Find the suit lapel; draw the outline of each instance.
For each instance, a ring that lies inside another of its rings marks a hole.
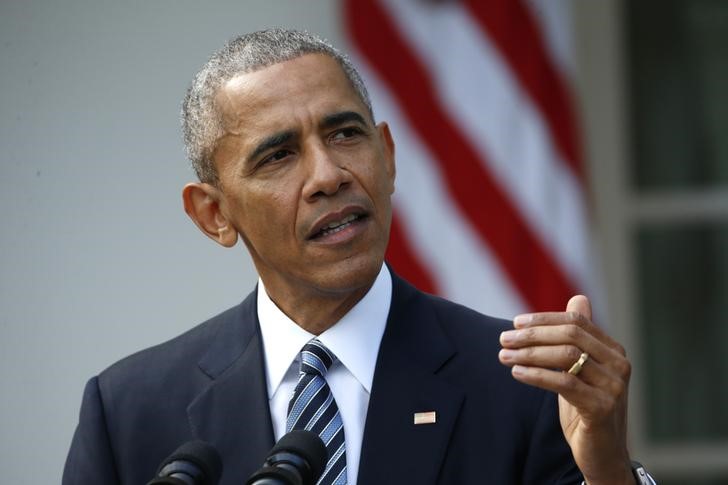
[[[236,481],[240,483],[261,466],[266,455],[274,443],[274,439],[268,402],[262,342],[258,326],[255,290],[240,306],[227,314],[211,347],[199,363],[200,369],[212,379],[211,383],[188,407],[188,414],[193,434],[196,438],[212,443],[221,454],[224,464],[223,483]]]
[[[455,353],[427,303],[414,288],[393,275],[393,295],[390,313],[378,356],[363,439],[358,479],[359,485],[398,483],[435,484],[447,448],[447,443],[464,398],[464,394],[436,374]],[[414,413],[436,412],[436,423],[414,425]]]

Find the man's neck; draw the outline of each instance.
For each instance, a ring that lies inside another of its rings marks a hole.
[[[283,313],[303,329],[312,334],[319,335],[335,324],[355,306],[367,293],[375,281],[372,281],[366,286],[345,292],[332,292],[314,291],[303,294],[293,294],[270,288],[266,284],[265,289],[269,297]]]

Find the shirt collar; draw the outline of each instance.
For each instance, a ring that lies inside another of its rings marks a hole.
[[[385,328],[392,295],[392,280],[386,265],[383,265],[373,285],[364,297],[343,317],[334,325],[318,336],[319,340],[336,355],[338,359],[370,394],[376,361],[382,336]],[[259,279],[257,297],[257,308],[264,348],[268,396],[272,398],[291,365],[297,358],[302,347],[315,336],[300,327],[277,307],[267,294],[263,282]]]

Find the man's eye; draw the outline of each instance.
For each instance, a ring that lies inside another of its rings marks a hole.
[[[349,127],[338,130],[334,133],[332,137],[333,140],[341,140],[353,137],[362,134],[362,130],[358,128],[354,127]]]
[[[283,159],[291,153],[289,150],[282,150],[277,151],[271,155],[265,158],[261,161],[259,165],[263,165],[269,163],[278,161]]]

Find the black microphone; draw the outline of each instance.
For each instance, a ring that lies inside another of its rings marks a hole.
[[[296,430],[285,434],[271,450],[262,467],[247,480],[246,485],[315,485],[325,468],[328,460],[328,453],[323,442],[315,432],[301,430]]]
[[[161,463],[156,477],[146,485],[217,485],[222,473],[222,462],[219,454],[215,448],[203,441],[191,441],[183,444]]]

